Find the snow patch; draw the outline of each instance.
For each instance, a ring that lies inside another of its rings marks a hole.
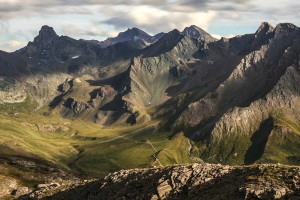
[[[72,59],[75,59],[80,57],[80,55],[76,55],[78,56],[73,56]]]

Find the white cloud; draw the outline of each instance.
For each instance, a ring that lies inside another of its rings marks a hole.
[[[63,34],[64,35],[73,35],[82,34],[82,32],[80,31],[83,31],[74,24],[65,24],[62,26],[61,27],[60,33],[61,31]]]
[[[219,39],[220,39],[222,38],[223,37],[217,34],[211,34],[214,38]]]
[[[115,37],[120,33],[116,31],[109,31],[108,33],[107,31],[107,36],[110,37]]]
[[[101,35],[104,33],[97,27],[91,27],[89,31],[88,32],[89,35]]]
[[[9,52],[16,51],[14,50],[19,49],[25,46],[26,44],[26,42],[22,41],[11,40],[6,42],[5,42],[1,44],[0,43],[0,47],[1,51],[2,49],[7,51]]]
[[[164,10],[151,6],[123,6],[115,8],[109,7],[110,12],[112,16],[110,19],[101,22],[102,23],[112,25],[119,30],[125,29],[129,27],[138,27],[143,29],[153,34],[164,31],[167,32],[173,29],[177,29],[182,30],[186,27],[191,25],[195,25],[199,26],[205,30],[208,30],[210,23],[217,14],[217,11],[195,12],[191,12],[187,13],[175,11],[168,11]],[[115,17],[115,13],[119,13],[119,15]]]
[[[162,18],[165,18],[169,16],[169,12],[163,10],[150,6],[133,6],[126,8],[131,11],[128,14],[129,18],[131,18],[139,25],[150,25]]]
[[[231,34],[229,35],[223,36],[216,34],[211,34],[214,38],[219,39],[221,39],[223,37],[228,38],[232,38],[238,35]]]

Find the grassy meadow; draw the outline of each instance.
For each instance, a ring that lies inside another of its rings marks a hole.
[[[159,121],[151,121],[143,122],[132,126],[122,125],[108,127],[81,120],[62,119],[56,112],[50,112],[44,108],[36,112],[4,112],[0,113],[0,153],[6,155],[20,155],[32,157],[36,157],[50,161],[61,166],[91,175],[98,176],[104,176],[111,172],[122,169],[145,167],[155,166],[156,157],[157,153],[163,165],[178,163],[182,161],[191,161],[186,158],[189,149],[182,149],[181,140],[169,140],[170,132],[163,132],[158,130],[158,125]],[[184,153],[177,155],[177,151],[187,151]],[[174,159],[169,157],[174,155]],[[182,154],[183,158],[177,158],[181,156]]]

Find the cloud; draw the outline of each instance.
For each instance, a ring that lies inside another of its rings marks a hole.
[[[223,38],[222,37],[221,35],[215,34],[211,34],[214,38],[219,39]]]
[[[8,33],[9,25],[8,21],[2,21],[4,20],[0,21],[0,34],[7,34]]]
[[[207,31],[211,21],[217,13],[215,11],[199,12],[195,12],[185,13],[173,11],[167,11],[150,6],[125,6],[127,7],[118,8],[114,11],[119,13],[119,15],[103,21],[98,22],[101,24],[106,24],[114,26],[117,29],[125,29],[129,27],[138,27],[143,29],[153,34],[164,31],[165,32],[175,29],[183,30],[184,28],[193,24],[201,27]],[[126,11],[120,11],[123,10],[128,10]]]
[[[168,4],[169,0],[113,0],[115,1],[107,0],[42,0],[44,1],[38,0],[25,0],[27,1],[19,0],[0,0],[0,4],[1,8],[5,8],[5,10],[9,10],[15,8],[19,10],[19,8],[40,7],[46,7],[67,6],[72,6],[77,5],[75,6],[88,5],[115,5],[113,6],[122,5],[151,5],[158,6]]]
[[[60,32],[62,32],[64,36],[65,35],[73,35],[73,37],[75,36],[82,35],[84,31],[81,28],[74,24],[63,24],[65,25],[61,26]]]
[[[1,5],[0,8],[0,12],[3,13],[15,12],[23,10],[23,6],[22,5],[12,4],[8,4],[4,6],[2,3],[2,5],[0,4]]]
[[[26,44],[27,43],[23,41],[11,40],[9,41],[7,41],[3,43],[0,43],[0,49],[3,49],[9,52],[16,51],[14,50],[19,49],[25,46]]]
[[[98,27],[92,27],[84,33],[84,35],[95,36],[100,36],[104,34]]]
[[[90,6],[88,5],[97,6],[121,6],[119,5],[128,6],[153,6],[157,8],[161,8],[165,10],[176,9],[176,11],[186,11],[187,9],[191,9],[200,11],[207,10],[213,10],[212,7],[218,5],[225,3],[232,4],[245,4],[252,0],[227,0],[223,1],[219,0],[189,0],[185,1],[179,0],[113,0],[115,1],[107,0],[42,0],[44,1],[36,0],[0,0],[0,13],[18,12],[27,11],[41,11],[41,13],[48,10],[51,14],[54,8],[57,9],[59,8],[64,9],[68,12],[68,7],[83,6]],[[25,13],[30,14],[30,12],[24,12]],[[79,14],[81,9],[78,9]]]
[[[51,15],[56,15],[71,14],[82,15],[86,15],[93,14],[93,9],[89,9],[88,7],[83,6],[77,7],[79,6],[70,6],[64,7],[58,6],[54,6],[52,7],[34,7],[32,8],[33,14],[38,13],[36,14]]]
[[[211,34],[214,38],[219,39],[221,39],[223,37],[228,38],[232,38],[238,36],[233,34],[232,34],[224,36],[223,36],[216,34]]]
[[[224,12],[235,12],[239,15],[251,12],[262,16],[264,12],[273,11],[272,15],[283,16],[291,10],[296,14],[299,12],[300,8],[299,3],[295,2],[287,2],[283,0],[266,0],[262,2],[259,0],[113,0],[115,1],[107,0],[30,0],[0,0],[0,19],[8,19],[17,18],[21,16],[23,17],[43,15],[60,15],[69,13],[70,14],[93,14],[93,9],[89,9],[92,7],[106,7],[104,8],[125,6],[132,7],[152,7],[155,9],[162,10],[168,12],[181,12],[186,14],[191,13],[195,13],[213,11],[217,12],[221,14]],[[115,12],[106,17],[110,18],[118,18],[119,14]],[[105,9],[103,14],[107,13]],[[126,13],[130,15],[130,12]]]

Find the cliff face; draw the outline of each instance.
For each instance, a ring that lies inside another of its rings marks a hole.
[[[294,127],[294,124],[298,124],[299,110],[296,108],[299,103],[299,86],[298,82],[299,76],[299,29],[291,24],[281,24],[274,28],[270,27],[267,23],[262,25],[247,44],[243,50],[238,53],[241,58],[240,62],[233,70],[225,81],[221,83],[217,88],[210,91],[202,98],[188,105],[186,109],[182,112],[174,125],[174,130],[185,127],[185,133],[199,141],[200,146],[203,149],[202,156],[206,161],[211,162],[234,163],[239,164],[257,162],[272,162],[291,163],[291,157],[298,155],[298,151],[290,150],[285,151],[286,155],[277,156],[271,153],[274,149],[286,148],[289,138],[293,138],[296,143],[299,141],[299,131],[298,126]],[[279,135],[284,138],[279,146],[274,145],[274,141],[279,139]],[[233,39],[228,41],[229,45],[233,42]]]
[[[193,58],[193,54],[197,53],[201,47],[197,42],[197,41],[182,35],[176,30],[166,34],[156,43],[146,48],[141,56],[134,58],[130,67],[130,93],[124,98],[134,106],[145,107],[145,106],[150,107],[156,106],[163,103],[167,99],[169,98],[166,90],[170,87],[176,85],[187,78],[191,71],[187,63]]]
[[[194,164],[192,165],[184,165],[172,166],[164,168],[124,170],[109,175],[102,179],[86,183],[77,183],[62,187],[56,187],[55,190],[48,189],[38,189],[27,195],[24,195],[21,199],[41,198],[46,199],[106,199],[231,199],[235,200],[242,199],[295,199],[299,198],[300,192],[299,167],[290,167],[279,165],[260,165],[244,167],[234,167],[218,165],[202,164]]]

